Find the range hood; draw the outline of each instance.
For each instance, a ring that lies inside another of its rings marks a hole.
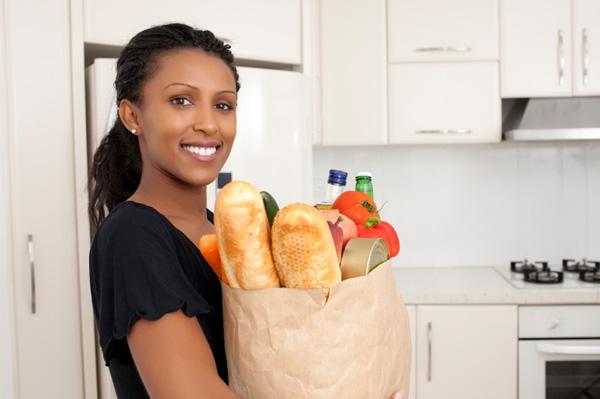
[[[591,97],[571,98],[542,98],[507,100],[503,101],[503,130],[505,134],[505,139],[511,141],[600,140],[600,97]]]

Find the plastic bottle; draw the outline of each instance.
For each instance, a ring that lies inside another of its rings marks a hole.
[[[372,180],[372,174],[368,172],[361,172],[356,175],[356,181],[355,190],[358,191],[363,192],[367,194],[374,200]]]
[[[332,169],[329,172],[328,182],[327,184],[325,196],[323,201],[316,205],[316,209],[325,210],[332,209],[332,205],[335,200],[345,189],[348,173],[344,171]]]

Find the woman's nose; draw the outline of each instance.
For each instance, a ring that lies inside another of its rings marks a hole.
[[[197,132],[203,132],[208,135],[215,135],[218,131],[218,125],[214,114],[216,110],[209,106],[203,106],[198,108],[195,118],[193,129]]]

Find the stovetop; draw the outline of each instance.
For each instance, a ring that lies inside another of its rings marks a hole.
[[[573,289],[582,288],[591,289],[596,288],[600,289],[600,283],[589,282],[580,280],[580,275],[582,271],[593,272],[595,270],[600,270],[600,263],[593,261],[564,259],[561,265],[552,265],[545,261],[533,262],[526,261],[516,262],[511,262],[511,264],[501,267],[496,267],[496,270],[509,282],[516,288],[529,289]],[[560,282],[554,283],[527,282],[525,276],[529,272],[528,278],[535,278],[535,273],[538,273],[542,280],[549,279],[555,279]]]

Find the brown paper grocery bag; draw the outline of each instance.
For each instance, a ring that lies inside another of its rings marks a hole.
[[[245,399],[296,399],[300,398],[325,399],[343,398],[370,399],[389,399],[394,390],[400,390],[407,399],[411,350],[409,326],[405,305],[396,286],[390,263],[386,261],[367,276],[345,280],[332,289],[326,303],[321,289],[270,288],[259,290],[236,289],[223,285],[223,303],[226,352],[229,372],[229,384],[232,390]]]

